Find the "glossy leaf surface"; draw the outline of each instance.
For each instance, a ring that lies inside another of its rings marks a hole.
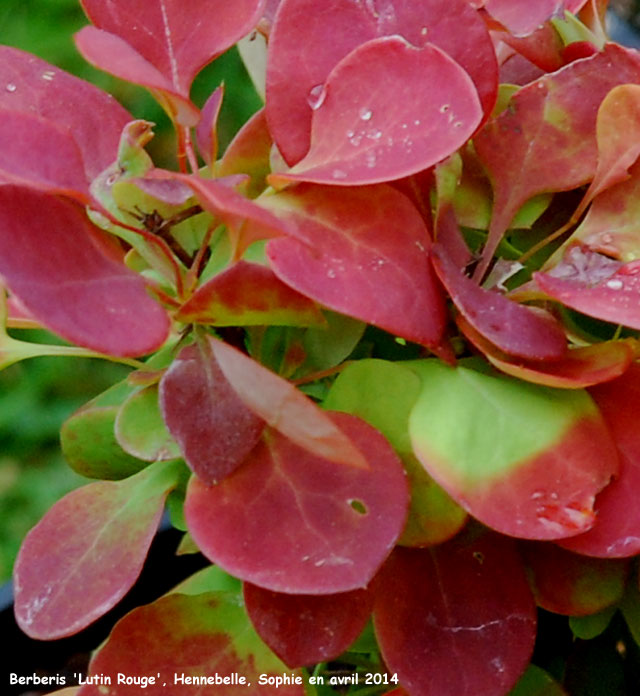
[[[494,191],[494,208],[487,245],[484,252],[485,268],[518,209],[532,196],[547,191],[563,191],[580,186],[592,178],[597,168],[597,145],[595,133],[597,110],[604,97],[615,86],[640,79],[640,62],[633,52],[610,43],[602,52],[592,57],[572,63],[562,70],[543,77],[519,90],[511,100],[507,109],[487,124],[474,140],[476,151],[489,174]]]
[[[93,659],[89,668],[90,674],[112,676],[112,685],[84,685],[78,696],[138,696],[143,689],[139,683],[117,685],[117,674],[155,677],[154,683],[146,685],[143,692],[152,696],[201,696],[212,693],[222,696],[238,696],[249,691],[257,696],[272,696],[276,691],[273,685],[259,685],[258,679],[261,674],[298,676],[302,683],[282,686],[276,690],[282,696],[305,696],[300,673],[287,672],[286,668],[261,641],[249,623],[238,596],[233,592],[208,592],[196,595],[170,594],[148,605],[135,609],[116,624],[107,642]],[[212,677],[210,683],[176,681],[175,677]],[[216,675],[227,683],[215,682]],[[240,676],[247,681],[239,684]]]
[[[96,482],[71,492],[52,507],[42,520],[30,531],[22,545],[14,571],[15,611],[18,624],[30,636],[40,639],[54,639],[74,634],[104,614],[120,600],[137,579],[161,517],[166,496],[176,483],[179,467],[175,464],[160,463],[120,482]]]
[[[289,181],[307,181],[345,186],[383,182],[401,178],[425,169],[448,156],[462,145],[476,129],[482,118],[482,111],[474,85],[467,73],[443,51],[431,44],[418,49],[399,36],[377,38],[361,45],[335,66],[323,87],[324,95],[313,113],[309,153],[289,171],[271,175],[268,180],[277,187]],[[387,86],[383,92],[370,89],[371,76]]]
[[[460,272],[449,258],[441,246],[436,244],[432,250],[433,262],[439,277],[449,292],[454,303],[465,319],[483,336],[506,353],[520,357],[538,360],[560,359],[566,352],[566,339],[562,326],[547,312],[537,311],[512,301],[496,292],[483,289]]]
[[[397,673],[401,684],[411,696],[497,696],[506,694],[524,671],[529,660],[536,632],[535,608],[522,565],[511,540],[487,534],[467,543],[458,540],[427,550],[397,549],[384,567],[379,577],[374,608],[374,625],[385,662],[390,672]]]
[[[374,189],[352,188],[337,190],[332,187],[302,186],[264,198],[262,203],[292,227],[288,237],[269,241],[267,253],[274,271],[283,281],[305,295],[334,310],[373,324],[390,332],[424,345],[435,346],[439,344],[444,330],[445,312],[443,297],[427,255],[430,244],[428,231],[416,210],[402,194],[385,185]]]
[[[366,590],[356,590],[344,593],[327,595],[293,595],[273,592],[245,582],[244,587],[244,600],[248,615],[255,629],[268,646],[291,668],[328,661],[337,657],[349,647],[361,633],[370,615],[372,607],[372,594]]]
[[[488,114],[495,100],[497,84],[497,67],[493,47],[484,23],[464,0],[433,0],[417,3],[410,0],[392,0],[382,3],[355,3],[348,0],[332,0],[329,6],[322,7],[312,0],[284,0],[280,4],[277,20],[269,37],[269,57],[267,69],[267,115],[270,127],[280,150],[290,166],[302,159],[309,147],[313,109],[322,97],[322,87],[335,66],[359,46],[376,38],[394,36],[401,37],[417,49],[432,44],[445,52],[469,74],[477,91],[483,111]],[[372,88],[380,82],[373,69],[364,75],[364,84]],[[304,27],[304,41],[300,41],[300,27]],[[404,88],[416,82],[414,74]],[[463,33],[466,39],[462,42],[458,39]]]
[[[619,601],[623,595],[628,573],[628,564],[624,561],[609,559],[590,558],[567,551],[555,545],[529,542],[520,546],[524,561],[528,568],[530,581],[537,604],[546,610],[565,615],[582,616],[593,614]]]
[[[640,368],[634,364],[622,377],[609,383],[593,387],[590,391],[612,434],[620,456],[621,467],[619,476],[597,497],[595,507],[598,517],[597,525],[587,533],[563,542],[563,546],[578,553],[602,557],[628,557],[640,553],[640,511],[637,504],[637,497],[640,486],[640,438],[637,426],[637,416],[640,405]]]
[[[82,210],[73,203],[34,191],[12,186],[1,186],[0,194],[0,271],[12,292],[16,294],[32,314],[49,328],[72,342],[108,354],[124,356],[141,355],[157,349],[167,337],[170,323],[165,312],[147,293],[143,279],[101,253],[91,238],[98,232],[85,217]],[[50,243],[52,229],[58,230],[55,245]]]
[[[34,56],[9,46],[0,46],[1,78],[5,86],[0,91],[0,108],[26,113],[54,123],[57,128],[67,133],[72,137],[82,154],[87,180],[91,180],[113,162],[122,129],[133,118],[114,98],[90,84]],[[100,128],[95,127],[95,113],[100,113]]]
[[[186,323],[192,322],[224,326],[273,325],[312,326],[324,325],[324,320],[321,312],[316,304],[280,281],[268,267],[240,260],[201,286],[177,312],[176,318]]]
[[[409,416],[421,390],[420,380],[413,372],[400,364],[374,359],[354,362],[342,371],[334,383],[324,404],[326,408],[350,413],[363,419],[382,433],[394,448],[403,461],[410,485],[411,502],[407,524],[399,543],[410,546],[426,546],[443,542],[455,535],[467,521],[467,515],[429,475],[415,457],[409,435]]]
[[[195,478],[190,483],[185,504],[185,513],[190,532],[205,555],[229,573],[266,589],[293,594],[331,594],[365,587],[393,547],[404,526],[408,503],[408,491],[401,463],[383,437],[364,422],[345,414],[333,414],[332,418],[363,453],[369,465],[368,469],[343,466],[310,454],[275,431],[269,431],[242,468],[216,486],[208,487]]]
[[[514,35],[525,35],[531,33],[552,16],[560,12],[564,5],[563,0],[538,0],[538,2],[532,3],[525,0],[486,0],[483,5],[487,11]]]
[[[466,367],[450,368],[435,360],[409,363],[423,380],[422,391],[410,417],[409,430],[416,455],[430,473],[457,502],[483,523],[503,533],[524,538],[553,539],[576,535],[592,527],[595,521],[593,506],[595,496],[618,471],[618,457],[611,437],[598,411],[586,392],[575,390],[555,390],[510,379],[481,373]]]
[[[160,406],[167,428],[177,443],[187,463],[200,479],[206,483],[216,483],[239,467],[259,440],[265,423],[244,404],[228,381],[204,342],[194,345],[183,348],[161,380],[159,394]]]
[[[161,0],[151,3],[141,0],[80,0],[89,18],[96,27],[121,37],[162,74],[178,93],[187,96],[194,77],[201,68],[253,29],[262,12],[263,0],[238,0],[231,5],[221,0],[191,0],[186,4],[180,0]]]
[[[223,374],[243,403],[269,425],[294,443],[316,456],[328,459],[336,464],[359,468],[368,468],[366,459],[339,425],[293,385],[264,367],[238,350],[221,341],[209,339],[208,345]]]

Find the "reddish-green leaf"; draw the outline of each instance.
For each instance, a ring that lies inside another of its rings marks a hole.
[[[241,465],[260,437],[265,423],[244,404],[228,381],[208,349],[209,344],[205,342],[183,348],[160,382],[159,400],[164,420],[170,433],[178,444],[187,464],[204,483],[214,483],[227,476]]]
[[[0,114],[0,181],[21,184],[53,193],[65,194],[77,198],[80,202],[87,203],[89,199],[88,185],[84,169],[84,165],[80,151],[70,134],[58,128],[51,122],[30,114],[1,109]]]
[[[165,311],[148,295],[142,278],[104,255],[93,242],[92,237],[98,232],[74,203],[35,191],[9,185],[0,187],[0,271],[10,289],[43,324],[73,342],[104,353],[123,356],[141,355],[157,349],[167,337],[170,323]]]
[[[263,204],[288,223],[291,236],[269,241],[267,253],[276,274],[286,283],[300,292],[334,310],[373,324],[402,337],[432,347],[440,345],[445,325],[445,309],[442,293],[427,255],[430,244],[429,233],[420,215],[408,199],[391,187],[336,189],[332,187],[301,185],[293,190],[263,197]]]
[[[240,260],[201,286],[177,312],[176,318],[186,323],[201,323],[222,326],[275,325],[308,326],[324,325],[323,315],[316,304],[280,281],[268,267]]]
[[[291,668],[332,660],[348,649],[365,627],[372,608],[372,594],[366,590],[356,590],[344,593],[325,595],[295,595],[279,593],[244,583],[244,599],[248,615],[256,631],[272,650]]]
[[[558,72],[543,77],[519,90],[511,100],[507,109],[487,124],[474,140],[477,153],[488,171],[494,190],[494,207],[488,239],[479,273],[485,270],[501,239],[517,211],[528,199],[542,192],[570,190],[587,182],[594,176],[597,164],[596,119],[598,107],[609,91],[617,85],[640,81],[640,61],[635,53],[614,44],[608,44],[602,52],[590,58],[576,61]]]
[[[408,503],[407,485],[401,463],[382,436],[364,422],[345,414],[333,414],[333,419],[362,452],[369,465],[368,469],[342,466],[310,454],[275,431],[270,431],[241,468],[216,486],[207,487],[195,477],[190,482],[185,503],[185,513],[189,530],[204,554],[231,574],[264,588],[293,594],[331,594],[365,587],[393,547],[404,526]]]
[[[411,696],[504,696],[524,671],[532,653],[536,629],[535,607],[519,557],[511,540],[490,533],[471,541],[458,540],[427,550],[397,549],[382,570],[377,584],[374,608],[374,625],[384,659],[389,671],[397,674],[402,685]]]
[[[232,592],[207,592],[196,595],[171,594],[131,612],[116,624],[107,642],[93,659],[89,668],[89,675],[96,675],[96,683],[82,686],[79,696],[138,696],[142,693],[152,696],[204,696],[212,693],[218,696],[239,696],[250,693],[259,696],[304,696],[303,678],[299,671],[291,671],[270,652],[251,627],[237,594]],[[101,676],[111,677],[111,685],[106,685],[99,680]],[[280,681],[276,689],[274,678],[282,679],[285,673],[289,682]],[[265,680],[272,678],[271,684],[259,684],[261,674]],[[132,681],[118,683],[118,674]],[[140,680],[145,677],[154,679],[143,684]]]
[[[613,323],[640,329],[640,259],[624,265],[578,244],[567,248],[562,262],[548,273],[534,273],[534,279],[539,288],[550,297],[571,308],[590,316]]]
[[[520,546],[524,561],[529,571],[529,578],[537,604],[548,611],[573,616],[583,616],[593,614],[619,601],[622,597],[629,569],[628,562],[619,560],[591,558],[572,553],[552,544],[529,542]]]
[[[560,324],[548,313],[521,305],[496,292],[483,289],[459,271],[441,246],[437,243],[432,250],[433,262],[440,279],[448,290],[454,303],[463,316],[477,332],[506,353],[519,357],[538,360],[560,359],[567,351],[566,337]]]
[[[459,316],[456,321],[461,330],[476,348],[498,369],[508,375],[541,385],[560,388],[583,388],[614,379],[624,373],[631,364],[637,352],[634,343],[626,340],[608,341],[588,346],[570,349],[564,357],[556,360],[548,361],[518,360],[504,353],[478,333],[463,317]]]
[[[524,538],[555,539],[576,535],[591,528],[596,520],[593,508],[595,496],[618,471],[618,457],[613,441],[597,408],[586,392],[579,390],[558,390],[480,372],[461,366],[454,369],[433,359],[409,363],[422,379],[422,392],[410,416],[409,429],[416,455],[431,474],[457,502],[483,523],[503,533]]]
[[[640,367],[634,364],[625,375],[614,381],[594,387],[590,391],[600,410],[613,436],[620,455],[621,463],[620,475],[597,497],[596,504],[597,522],[592,531],[561,543],[564,547],[577,552],[600,557],[627,557],[640,553],[640,508],[637,503],[640,486],[640,435],[636,424],[640,407]]]
[[[40,117],[53,123],[57,128],[71,135],[82,155],[87,180],[91,180],[113,162],[122,129],[132,118],[114,98],[89,83],[79,79],[34,56],[8,46],[0,46],[0,64],[2,68],[2,87],[0,91],[0,107]],[[96,113],[100,113],[100,127],[96,128]]]
[[[122,598],[138,577],[162,514],[166,495],[175,486],[179,472],[179,465],[160,463],[120,482],[96,482],[71,492],[52,507],[42,520],[33,528],[24,541],[17,560],[14,574],[15,612],[18,623],[27,634],[37,639],[53,639],[70,635],[82,629],[104,614]]]
[[[218,149],[217,125],[224,94],[224,86],[222,85],[214,90],[206,102],[202,110],[202,118],[196,129],[196,139],[199,152],[206,163],[210,165],[216,161]]]
[[[328,76],[313,114],[309,153],[289,171],[270,175],[269,182],[280,187],[291,181],[308,181],[338,185],[368,184],[398,179],[425,169],[448,156],[462,145],[476,129],[482,118],[482,110],[474,84],[467,73],[442,50],[429,43],[419,50],[398,35],[373,39],[361,45],[340,61]],[[372,89],[371,81],[386,85],[384,90]]]
[[[302,159],[309,149],[313,109],[320,101],[327,78],[338,63],[359,46],[378,37],[401,37],[418,49],[430,44],[440,48],[465,70],[473,80],[484,113],[489,114],[496,99],[497,67],[493,46],[483,22],[464,0],[431,0],[424,2],[409,0],[391,0],[382,4],[353,2],[349,0],[331,0],[330,11],[314,0],[283,0],[280,4],[277,19],[269,38],[269,54],[267,70],[267,115],[271,131],[286,161],[291,165]],[[368,73],[363,65],[363,83],[369,98],[381,83],[380,76],[371,65]],[[404,87],[412,92],[409,101],[415,101],[417,74],[411,74]],[[413,120],[423,117],[418,113],[406,127],[411,129]],[[379,96],[390,95],[387,90]],[[437,75],[438,83],[444,75]],[[465,41],[458,40],[463,34]]]
[[[288,382],[238,350],[221,341],[209,339],[208,345],[224,376],[247,407],[265,421],[270,426],[313,455],[327,459],[336,464],[347,465],[347,468],[359,468],[368,469],[367,459],[340,426],[312,401]]]
[[[236,0],[232,6],[222,0],[191,0],[186,4],[180,0],[159,0],[151,4],[145,0],[110,0],[106,3],[102,0],[81,0],[82,5],[92,23],[102,29],[121,36],[162,73],[178,91],[187,94],[193,79],[199,70],[253,29],[262,13],[264,0]]]

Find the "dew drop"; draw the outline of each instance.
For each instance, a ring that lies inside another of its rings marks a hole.
[[[347,173],[345,171],[338,169],[334,169],[332,172],[332,178],[337,179],[343,179],[347,177]]]
[[[106,180],[106,185],[109,186],[113,186],[116,182],[118,180],[119,174],[115,173],[109,176]]]
[[[362,140],[362,134],[359,134],[354,136],[349,139],[350,144],[356,147],[359,146]]]
[[[371,140],[377,140],[381,138],[382,134],[383,133],[379,130],[373,130],[368,132],[366,137]]]
[[[421,122],[419,119],[415,119],[417,120],[414,120],[414,125],[419,126]]]
[[[44,72],[40,77],[44,80],[51,81],[53,80],[55,76],[55,72],[50,70]]]
[[[8,83],[5,88],[7,92],[8,92],[12,93],[16,91],[17,87],[16,85],[12,83]]]
[[[606,233],[601,235],[600,240],[603,244],[611,244],[613,241],[613,237],[610,233]]]
[[[360,109],[359,114],[360,119],[364,121],[369,121],[372,117],[373,113],[371,109],[364,107]]]
[[[326,97],[326,90],[324,84],[318,84],[313,87],[310,90],[307,97],[307,102],[312,110],[316,110],[320,108],[324,102]]]
[[[375,152],[371,151],[368,151],[365,156],[367,167],[372,168],[376,167],[376,160],[377,160]]]
[[[331,279],[333,279],[336,277],[336,273],[334,269],[328,269],[327,273],[327,277]]]
[[[621,290],[623,287],[623,283],[620,279],[614,278],[606,282],[606,287],[612,290]]]
[[[346,133],[347,138],[352,138],[354,135],[354,131],[350,129]]]
[[[449,110],[450,106],[449,104],[443,104],[440,108],[440,112],[442,113],[446,113]]]
[[[463,126],[463,123],[461,121],[457,121],[453,124],[454,128],[459,128]]]
[[[426,26],[421,28],[420,33],[422,36],[426,36],[428,33],[428,26],[427,28]]]
[[[538,491],[534,491],[531,495],[531,500],[536,500],[541,498],[544,497],[544,492],[540,490],[536,490]]]

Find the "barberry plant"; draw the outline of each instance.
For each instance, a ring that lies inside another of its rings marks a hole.
[[[80,0],[91,23],[75,36],[77,48],[92,65],[149,90],[170,116],[176,132],[176,170],[157,168],[146,151],[154,124],[133,118],[111,96],[31,55],[0,47],[0,272],[3,282],[1,365],[52,352],[110,359],[131,365],[130,375],[71,415],[61,430],[62,449],[71,467],[94,481],[62,498],[26,537],[15,567],[15,612],[22,630],[49,641],[79,632],[118,603],[136,581],[165,507],[184,536],[181,552],[202,552],[212,563],[159,600],[128,613],[96,652],[78,696],[193,693],[318,695],[335,692],[419,696],[493,696],[565,693],[562,685],[532,662],[538,608],[570,617],[576,636],[598,635],[619,607],[631,633],[640,639],[640,603],[634,557],[640,553],[640,368],[636,363],[640,325],[640,53],[607,41],[602,0]],[[239,41],[265,102],[220,156],[215,126],[225,92],[220,85],[201,108],[189,96],[198,71]],[[19,326],[44,326],[71,343],[63,347],[30,344],[6,333]]]

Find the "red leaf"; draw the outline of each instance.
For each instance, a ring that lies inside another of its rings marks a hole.
[[[225,377],[216,361],[210,353],[206,344],[199,344],[183,348],[161,380],[159,397],[163,417],[170,432],[179,445],[186,462],[201,480],[207,484],[215,483],[227,476],[241,465],[260,438],[265,423],[245,406]]]
[[[507,693],[525,669],[532,651],[536,630],[535,608],[520,559],[511,540],[491,533],[470,542],[458,540],[427,550],[397,549],[379,574],[374,607],[374,625],[385,662],[389,670],[397,674],[402,685],[411,696],[501,696]]]
[[[291,384],[230,345],[215,339],[208,340],[213,355],[224,375],[243,402],[269,425],[297,445],[316,457],[321,457],[335,464],[343,464],[350,468],[368,469],[368,462],[359,449],[327,413]]]
[[[527,0],[487,0],[484,4],[485,9],[514,35],[521,36],[529,34],[554,15],[559,15],[563,10],[564,0],[538,0],[534,2]]]
[[[43,324],[70,341],[103,353],[124,356],[141,355],[157,349],[168,336],[169,322],[166,313],[147,293],[143,279],[120,264],[104,256],[93,243],[92,236],[96,231],[77,205],[36,191],[8,185],[0,187],[0,271],[10,289]]]
[[[181,0],[160,0],[151,3],[146,0],[110,0],[106,3],[102,0],[81,0],[82,5],[92,23],[98,28],[119,36],[130,45],[149,63],[159,71],[178,94],[188,98],[190,88],[195,75],[208,63],[252,30],[262,15],[264,0],[235,0],[232,4],[222,0],[190,0],[187,4]]]
[[[202,110],[202,118],[196,129],[196,138],[199,151],[206,163],[210,165],[216,161],[218,149],[217,129],[217,125],[224,94],[224,88],[221,84],[210,96],[207,100]]]
[[[369,465],[368,469],[342,466],[310,454],[276,432],[272,432],[256,447],[247,463],[215,487],[207,487],[196,478],[191,479],[185,503],[185,513],[190,533],[205,555],[232,575],[267,589],[293,594],[331,594],[365,587],[390,551],[403,529],[408,508],[408,491],[402,464],[384,438],[364,422],[345,414],[333,414],[332,418],[362,451]]]
[[[151,696],[202,696],[212,694],[219,696],[240,696],[244,694],[259,696],[304,696],[303,678],[299,671],[285,673],[289,681],[284,682],[285,666],[267,648],[252,629],[241,605],[241,598],[234,593],[217,591],[194,594],[169,594],[148,605],[136,608],[117,623],[107,641],[90,663],[88,677],[95,676],[95,682],[85,684],[77,696],[138,696],[142,693]],[[260,677],[272,680],[261,685]],[[106,677],[111,679],[110,685],[105,685]]]
[[[69,133],[60,129],[51,122],[30,114],[0,109],[0,181],[24,185],[48,192],[71,196],[85,204],[89,202],[88,184],[80,151]]]
[[[202,323],[220,326],[274,325],[317,326],[326,324],[323,316],[316,304],[280,281],[268,267],[240,260],[202,285],[179,310],[175,316],[179,320],[185,323]]]
[[[635,53],[614,44],[608,44],[602,52],[590,58],[577,61],[557,72],[543,77],[524,87],[515,94],[506,110],[487,124],[474,140],[477,153],[489,173],[494,190],[494,209],[487,244],[477,274],[483,273],[495,251],[499,242],[519,208],[530,198],[542,192],[570,190],[588,182],[596,172],[597,152],[595,132],[597,109],[609,91],[616,85],[640,81],[640,61]]]
[[[100,482],[87,485],[70,493],[52,507],[42,520],[30,531],[22,545],[16,564],[14,578],[16,618],[20,626],[28,635],[42,640],[58,638],[74,634],[104,614],[122,598],[138,577],[162,514],[166,495],[176,484],[176,465],[159,464],[151,467],[134,476],[119,482]]]
[[[559,388],[583,388],[614,379],[624,373],[631,364],[635,356],[635,349],[631,343],[624,341],[609,341],[588,346],[570,349],[564,357],[556,360],[544,361],[518,360],[504,353],[478,333],[463,317],[459,316],[456,321],[460,329],[476,348],[481,351],[492,364],[504,373],[534,383]]]
[[[147,60],[126,41],[118,35],[87,25],[75,35],[76,46],[84,58],[93,65],[124,80],[147,87],[160,102],[174,120],[184,126],[192,127],[196,125],[200,118],[200,112],[189,99],[173,86],[172,81]]]
[[[589,316],[640,330],[640,261],[634,261],[624,265],[581,246],[570,246],[565,253],[563,262],[548,273],[536,272],[533,276],[538,287],[550,297],[567,306]]]
[[[512,301],[496,292],[483,289],[460,272],[438,243],[432,247],[432,257],[435,269],[457,308],[476,331],[507,354],[530,359],[545,360],[560,358],[566,353],[567,345],[565,334],[560,324],[549,314],[540,310],[535,310]]]
[[[611,558],[632,556],[640,553],[640,507],[637,502],[640,489],[640,433],[637,426],[637,420],[640,407],[640,366],[634,364],[622,378],[593,388],[589,391],[597,404],[612,434],[620,455],[621,463],[620,475],[596,499],[597,522],[593,529],[586,533],[562,542],[563,547],[576,552],[594,556]]]
[[[294,595],[279,593],[244,583],[244,600],[249,617],[257,632],[272,650],[291,668],[332,660],[348,649],[365,627],[372,608],[372,594],[364,589],[344,593],[327,595]]]
[[[566,551],[551,543],[521,543],[520,548],[529,571],[529,577],[537,604],[548,611],[570,616],[584,616],[596,613],[616,603],[622,598],[630,565],[625,561],[589,558]]]
[[[111,96],[85,81],[81,80],[34,56],[7,46],[0,46],[0,64],[2,68],[3,87],[0,91],[0,107],[40,117],[53,123],[57,128],[68,133],[76,143],[83,157],[87,180],[91,180],[113,162],[123,128],[132,118],[122,106]],[[96,128],[96,114],[100,114],[100,127]]]
[[[291,236],[269,241],[267,253],[274,271],[283,281],[305,295],[334,310],[362,320],[413,341],[432,347],[440,345],[445,325],[445,307],[441,291],[427,255],[430,244],[429,234],[419,213],[403,195],[390,187],[336,189],[332,187],[300,186],[265,198],[263,203],[289,225]]]
[[[475,87],[467,73],[441,49],[430,43],[419,49],[398,36],[373,39],[361,45],[340,61],[328,76],[313,113],[310,150],[290,171],[270,175],[269,182],[280,188],[290,181],[310,181],[337,185],[368,184],[398,179],[425,169],[446,157],[463,145],[481,122],[482,110]],[[385,90],[372,89],[372,82],[385,85]]]
[[[267,69],[267,116],[271,131],[286,161],[291,165],[302,159],[309,147],[313,106],[321,94],[322,86],[335,66],[358,46],[378,37],[402,37],[415,47],[421,48],[429,43],[443,50],[466,71],[474,82],[484,113],[489,115],[496,99],[497,87],[497,66],[493,46],[482,20],[463,0],[432,0],[418,3],[411,0],[392,0],[379,9],[374,3],[355,3],[350,0],[332,0],[330,13],[316,0],[282,0],[276,21],[269,38],[269,57]],[[381,82],[373,70],[365,76],[364,85],[370,87]],[[412,75],[410,84],[415,85],[416,76]],[[465,41],[458,40],[464,34]]]

